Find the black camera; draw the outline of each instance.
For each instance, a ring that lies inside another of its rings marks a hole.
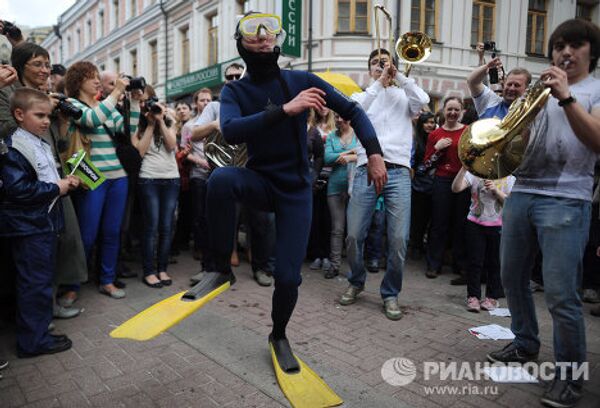
[[[493,41],[485,41],[484,44],[484,50],[487,51],[496,51],[496,43]]]
[[[148,111],[154,114],[157,114],[162,112],[162,108],[158,105],[158,101],[159,102],[157,97],[154,96],[149,98],[145,101],[145,106]]]
[[[15,40],[20,40],[22,37],[22,33],[20,29],[14,24],[7,21],[1,20],[0,21],[3,25],[3,29],[1,33],[3,35],[4,35],[9,38]]]
[[[130,91],[140,89],[138,90],[144,91],[146,86],[146,81],[144,77],[132,77],[130,76],[126,75],[124,76],[130,80],[129,84],[126,88],[126,91]]]
[[[57,107],[62,113],[74,119],[80,119],[82,115],[83,111],[79,108],[67,101],[67,97],[63,94],[57,93],[53,93],[51,96],[59,100]]]

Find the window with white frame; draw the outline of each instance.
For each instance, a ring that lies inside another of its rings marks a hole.
[[[190,72],[190,47],[189,30],[189,26],[186,26],[179,29],[179,34],[180,42],[179,40],[180,63],[180,72],[182,75]]]
[[[88,19],[86,23],[86,39],[85,43],[87,47],[88,46],[93,42],[92,23],[91,19]]]
[[[120,74],[121,72],[121,68],[120,59],[121,58],[117,57],[113,59],[113,72]]]
[[[207,65],[215,65],[218,61],[218,13],[208,17],[209,24],[208,29],[207,35],[208,39],[208,52]]]
[[[129,0],[129,18],[133,18],[133,17],[137,16],[137,0]]]
[[[150,76],[151,84],[154,85],[158,83],[158,50],[157,41],[156,40],[149,42],[150,65]]]
[[[137,51],[138,50],[134,49],[129,51],[130,67],[129,71],[131,76],[136,77],[137,77],[138,73],[138,64]]]
[[[119,26],[119,20],[120,16],[119,9],[119,0],[112,0],[112,28],[118,28]]]
[[[351,33],[364,34],[369,32],[369,19],[371,7],[369,0],[337,0],[336,33]]]
[[[476,45],[477,43],[494,40],[495,28],[495,0],[474,0],[472,10],[471,41],[471,45]]]
[[[100,10],[98,13],[97,24],[97,38],[101,38],[104,37],[104,31],[105,17],[104,10]]]
[[[547,0],[529,0],[526,43],[526,53],[534,55],[544,55],[546,48],[546,39],[547,15],[548,9]]]
[[[577,0],[576,7],[576,13],[575,17],[578,18],[584,19],[591,22],[593,16],[600,1],[596,0]]]
[[[437,23],[439,20],[438,16],[439,10],[439,0],[412,0],[411,5],[411,30],[423,32],[433,39],[438,38],[438,27]]]

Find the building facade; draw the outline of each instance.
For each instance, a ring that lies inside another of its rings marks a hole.
[[[187,96],[195,90],[205,86],[218,90],[222,83],[224,66],[238,58],[233,34],[238,17],[249,10],[283,14],[288,25],[284,25],[292,42],[297,41],[298,57],[282,57],[280,65],[293,69],[329,70],[349,74],[361,87],[368,85],[367,56],[377,45],[373,4],[383,4],[393,16],[391,28],[395,35],[416,30],[426,32],[434,41],[432,53],[428,60],[413,67],[411,74],[431,96],[435,106],[446,95],[468,96],[465,79],[478,62],[473,45],[479,41],[494,41],[506,68],[525,67],[536,75],[548,66],[546,46],[549,34],[562,21],[576,16],[600,23],[598,0],[290,0],[79,0],[59,17],[58,28],[41,44],[48,49],[53,63],[60,62],[67,66],[75,61],[86,59],[95,62],[100,69],[124,72],[134,76],[142,75],[154,86],[160,96],[173,100]],[[389,31],[385,19],[381,18],[381,45],[389,49]],[[309,36],[313,39],[309,48]]]

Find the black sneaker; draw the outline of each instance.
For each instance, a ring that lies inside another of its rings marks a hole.
[[[581,389],[575,385],[565,380],[554,378],[545,391],[539,402],[546,406],[557,408],[565,408],[574,407],[581,398],[582,396]]]
[[[331,267],[325,272],[324,277],[326,279],[332,279],[339,275],[339,271],[333,267]]]
[[[516,345],[512,342],[503,348],[503,349],[489,353],[487,356],[488,361],[492,363],[513,363],[515,362],[523,364],[529,362],[536,361],[538,357],[538,353],[526,353],[517,349]]]
[[[4,360],[0,360],[0,370],[5,369],[8,365],[8,361]]]

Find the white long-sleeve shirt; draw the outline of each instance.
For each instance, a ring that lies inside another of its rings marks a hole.
[[[412,118],[420,112],[423,105],[429,103],[429,96],[416,84],[415,80],[398,73],[395,79],[399,86],[383,87],[380,81],[375,81],[363,92],[353,94],[351,98],[359,103],[366,112],[374,127],[383,152],[383,157],[386,162],[410,167],[410,161],[413,137]],[[357,150],[358,156],[357,165],[361,166],[367,162],[366,150],[359,144]]]

